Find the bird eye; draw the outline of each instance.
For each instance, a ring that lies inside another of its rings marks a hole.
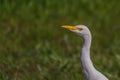
[[[84,29],[82,28],[78,28],[78,30],[82,31]]]

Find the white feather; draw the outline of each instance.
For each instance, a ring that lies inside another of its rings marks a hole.
[[[103,74],[96,70],[91,60],[90,55],[90,51],[91,41],[92,39],[91,34],[89,30],[86,26],[82,25],[76,25],[78,26],[74,26],[78,28],[78,29],[76,30],[71,30],[71,31],[76,33],[80,36],[82,37],[83,41],[83,45],[81,51],[80,60],[82,65],[82,69],[85,79],[86,80],[108,80],[108,78],[103,75]],[[77,30],[79,29],[80,28],[80,30]]]

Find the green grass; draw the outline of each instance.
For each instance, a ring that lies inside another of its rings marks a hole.
[[[92,33],[93,37],[91,52],[92,61],[93,61],[96,68],[107,76],[111,80],[120,80],[120,47],[119,49],[120,43],[120,36],[119,38],[120,30],[120,14],[119,16],[120,11],[119,6],[120,8],[120,1],[90,0],[92,1],[86,0],[64,0],[60,1],[56,0],[15,0],[17,1],[11,0],[1,0],[0,3],[0,41],[0,80],[83,80],[83,75],[81,69],[81,65],[79,59],[79,54],[82,42],[81,38],[69,31],[63,29],[59,26],[67,24],[70,25],[83,24],[87,25],[90,29]]]

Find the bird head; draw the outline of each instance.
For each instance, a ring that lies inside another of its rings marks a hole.
[[[87,36],[91,36],[91,34],[88,28],[84,25],[80,25],[72,26],[65,25],[63,26],[62,27],[67,29],[75,33],[76,33],[82,37]]]

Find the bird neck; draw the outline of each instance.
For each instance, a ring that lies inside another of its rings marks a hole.
[[[83,40],[83,44],[81,52],[81,58],[80,56],[82,67],[82,69],[85,77],[88,77],[91,73],[92,75],[92,71],[94,74],[95,70],[95,69],[91,60],[90,56],[90,52],[91,40],[92,39],[90,34],[90,36],[86,35],[82,38]]]
[[[91,42],[92,39],[90,35],[84,35],[86,36],[82,37],[83,41],[83,45],[82,48],[84,48],[88,50],[90,50]]]

